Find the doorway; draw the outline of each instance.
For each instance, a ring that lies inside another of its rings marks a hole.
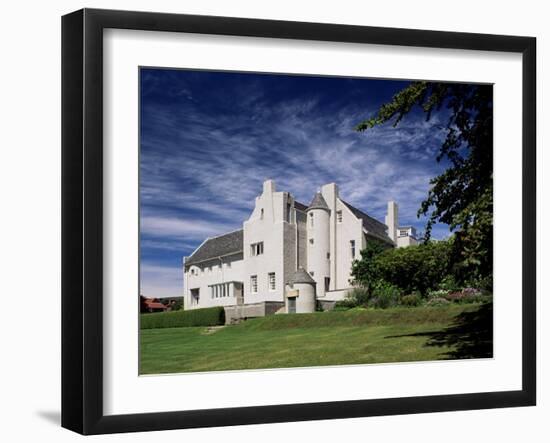
[[[290,297],[286,300],[288,300],[288,312],[289,314],[294,313],[296,313],[296,297]]]

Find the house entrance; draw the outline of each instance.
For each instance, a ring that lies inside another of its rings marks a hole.
[[[288,313],[296,313],[296,297],[289,297],[288,300]]]

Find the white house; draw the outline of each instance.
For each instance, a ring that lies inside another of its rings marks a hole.
[[[360,252],[369,241],[375,240],[396,248],[417,243],[414,227],[398,227],[398,208],[396,202],[389,202],[385,225],[340,198],[337,185],[333,183],[322,186],[321,191],[316,193],[309,206],[296,201],[289,192],[276,192],[274,181],[268,180],[263,183],[263,193],[256,198],[255,207],[248,220],[244,221],[242,229],[206,239],[190,256],[184,259],[184,308],[189,309],[218,306],[226,306],[226,312],[235,317],[250,317],[264,315],[278,311],[293,312],[313,312],[318,301],[327,308],[343,298],[351,287],[350,278],[352,261],[360,257]]]

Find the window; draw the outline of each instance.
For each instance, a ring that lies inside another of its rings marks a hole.
[[[406,230],[400,230],[400,235],[401,237],[405,237],[408,236],[408,231]]]
[[[211,298],[216,298],[229,297],[230,295],[230,284],[228,283],[223,283],[219,284],[215,284],[210,286],[210,290]]]
[[[260,215],[260,219],[264,220],[262,219],[264,219],[264,210],[265,209],[261,208]]]
[[[286,221],[290,223],[291,221],[291,204],[289,203],[287,203],[286,210]]]
[[[257,275],[253,275],[252,277],[251,275],[251,281],[250,285],[251,293],[256,293],[258,292],[258,288]]]
[[[329,261],[330,259],[330,252],[327,252],[326,257]]]
[[[341,210],[340,210],[336,212],[337,221],[338,223],[342,223],[342,217],[343,219],[342,212]]]
[[[314,272],[313,271],[309,271],[310,276],[314,277],[312,276],[314,276]]]
[[[355,242],[356,241],[352,240],[350,242],[350,246],[351,256],[353,260],[355,257]]]
[[[257,243],[251,244],[251,256],[255,256],[263,254],[264,251],[263,242],[261,242]]]
[[[310,237],[309,242],[312,246],[314,244],[314,240],[315,239],[311,238]]]
[[[275,273],[273,272],[269,273],[268,274],[268,280],[269,290],[271,291],[275,291],[276,289],[276,282]]]
[[[325,292],[329,291],[330,285],[330,277],[325,277]]]
[[[194,289],[191,289],[191,304],[193,305],[197,305],[199,304],[200,294],[200,289],[198,288]]]
[[[310,213],[310,227],[314,227],[314,214],[312,213]]]

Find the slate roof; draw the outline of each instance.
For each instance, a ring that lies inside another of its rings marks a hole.
[[[310,276],[310,274],[300,267],[294,274],[292,274],[288,281],[288,284],[292,285],[298,283],[307,283],[314,284],[316,283],[314,279]]]
[[[208,239],[194,251],[194,253],[185,260],[185,265],[186,267],[206,260],[241,252],[243,251],[243,229],[235,231]]]
[[[362,220],[363,224],[363,228],[370,234],[374,237],[386,242],[393,244],[393,242],[386,233],[387,227],[384,223],[382,223],[346,202],[341,200],[344,205],[349,208],[354,215]]]
[[[325,200],[320,192],[317,192],[314,197],[309,206],[307,209],[309,210],[314,209],[319,209],[330,210]]]
[[[294,205],[296,209],[303,211],[305,211],[307,210],[307,206],[304,204],[297,201],[294,201]]]

